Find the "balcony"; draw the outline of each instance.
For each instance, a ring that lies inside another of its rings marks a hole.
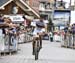
[[[52,11],[54,7],[54,4],[49,2],[40,2],[39,9],[39,11]]]
[[[50,2],[45,1],[41,1],[39,7],[39,11],[44,12],[56,10],[69,10],[74,9],[74,6],[71,7],[69,3],[68,5],[67,2],[62,1]]]

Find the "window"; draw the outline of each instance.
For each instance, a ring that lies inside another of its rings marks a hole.
[[[46,9],[50,9],[50,3],[47,3],[46,5]]]
[[[45,10],[45,4],[44,3],[40,3],[39,8],[39,10]]]
[[[61,8],[61,6],[64,10],[65,6],[65,2],[61,1],[57,1],[59,2],[56,2],[56,8]]]
[[[13,14],[17,14],[18,12],[18,7],[17,6],[13,6],[12,11]]]

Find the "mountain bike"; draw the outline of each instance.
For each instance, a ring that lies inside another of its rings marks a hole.
[[[42,41],[40,34],[38,37],[34,37],[32,45],[33,45],[33,55],[35,55],[35,60],[38,60],[39,52],[42,47],[42,44],[41,39]]]

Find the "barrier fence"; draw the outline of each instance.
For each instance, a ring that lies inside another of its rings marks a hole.
[[[18,36],[18,42],[19,44],[23,43],[27,43],[32,41],[33,37],[29,35],[31,32],[25,32],[21,34]]]
[[[6,35],[4,34],[0,35],[0,53],[8,53],[17,52],[18,48],[18,44],[22,43],[26,43],[32,41],[32,37],[29,35],[28,34],[32,32],[26,32],[24,33],[18,35],[20,36],[11,35],[10,33]]]
[[[66,33],[63,38],[64,39],[61,44],[62,46],[70,48],[75,48],[75,34]]]
[[[17,43],[17,37],[12,36],[9,34],[1,36],[0,37],[0,53],[6,53],[17,52],[18,46],[17,45],[18,41]]]

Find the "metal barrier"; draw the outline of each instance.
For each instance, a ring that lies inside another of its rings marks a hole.
[[[17,37],[11,36],[10,34],[4,35],[6,34],[2,34],[2,36],[0,36],[0,54],[3,53],[3,54],[7,53],[11,54],[13,52],[17,52],[18,46],[17,45],[18,41],[17,43]]]
[[[72,34],[68,33],[64,35],[64,39],[63,44],[60,44],[63,46],[69,48],[75,48],[75,34]]]
[[[0,38],[0,51],[1,53],[4,49],[4,38],[3,37],[5,36],[1,35]]]
[[[17,37],[19,37],[18,40],[19,43],[26,43],[32,41],[33,37],[28,34],[33,33],[31,32],[26,32],[21,34]]]
[[[5,34],[0,35],[0,54],[5,53],[3,54],[8,53],[17,52],[18,48],[18,43],[26,43],[32,41],[33,37],[28,34],[33,32],[26,32],[24,33],[18,35],[20,36],[14,35],[9,34],[11,33]]]

